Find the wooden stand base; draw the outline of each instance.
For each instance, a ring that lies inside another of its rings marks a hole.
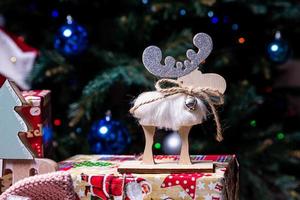
[[[147,164],[143,164],[142,161],[127,161],[123,163],[118,167],[118,172],[121,173],[128,173],[149,174],[160,174],[181,173],[199,173],[201,172],[210,173],[214,172],[214,167],[213,163],[209,161],[207,162],[201,162],[195,163],[190,165],[190,164],[187,165],[175,163],[165,163]]]

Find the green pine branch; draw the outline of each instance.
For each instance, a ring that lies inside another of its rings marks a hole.
[[[142,66],[138,65],[134,66],[130,65],[131,66],[119,66],[109,69],[105,71],[99,75],[93,80],[88,83],[83,90],[81,98],[76,102],[71,105],[69,115],[72,118],[71,123],[72,126],[79,122],[84,115],[88,118],[90,118],[91,114],[96,107],[99,108],[104,102],[105,97],[108,93],[111,87],[117,83],[121,83],[127,87],[130,87],[134,85],[145,88],[153,87],[153,81],[144,73],[145,71]]]

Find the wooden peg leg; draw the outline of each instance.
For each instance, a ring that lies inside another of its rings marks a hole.
[[[146,164],[154,164],[153,154],[152,149],[153,142],[155,131],[155,127],[153,126],[143,126],[142,125],[145,136],[145,147],[143,157],[143,163]]]
[[[182,144],[181,148],[179,164],[187,165],[191,165],[191,162],[189,152],[189,145],[188,138],[191,127],[181,127],[179,130],[179,134],[181,138]]]

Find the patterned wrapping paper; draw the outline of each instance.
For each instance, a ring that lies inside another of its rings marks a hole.
[[[75,190],[81,200],[100,199],[106,200],[110,199],[119,200],[123,199],[128,200],[138,200],[142,199],[149,200],[170,200],[175,199],[192,200],[234,200],[238,199],[238,164],[235,155],[199,155],[191,156],[192,161],[212,161],[215,166],[215,173],[192,173],[170,174],[120,174],[116,171],[121,162],[129,160],[141,160],[141,156],[93,155],[78,155],[59,163],[59,170],[67,171],[71,173]],[[155,160],[170,162],[177,162],[179,156],[157,155]]]

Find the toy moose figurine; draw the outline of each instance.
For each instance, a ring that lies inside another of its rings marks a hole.
[[[179,164],[190,165],[191,163],[189,153],[188,137],[190,129],[193,125],[200,124],[205,120],[208,113],[207,105],[209,105],[210,109],[214,116],[216,122],[217,132],[216,140],[221,141],[222,139],[221,128],[215,105],[223,105],[223,94],[226,88],[226,83],[223,77],[217,74],[210,73],[206,74],[202,74],[198,69],[199,65],[208,57],[212,49],[212,41],[209,35],[203,33],[199,33],[194,36],[193,43],[199,49],[197,53],[191,49],[187,50],[186,55],[188,59],[183,62],[176,62],[173,57],[167,56],[164,61],[165,65],[161,65],[162,55],[161,50],[155,46],[150,46],[145,49],[143,53],[143,63],[149,72],[157,76],[166,79],[161,79],[155,84],[156,91],[146,92],[139,95],[135,101],[133,106],[130,111],[133,116],[137,118],[142,126],[145,135],[146,141],[143,159],[143,164],[154,164],[152,149],[155,127],[171,129],[179,132],[182,142]],[[164,85],[173,85],[165,88]],[[168,78],[178,78],[176,80]]]

